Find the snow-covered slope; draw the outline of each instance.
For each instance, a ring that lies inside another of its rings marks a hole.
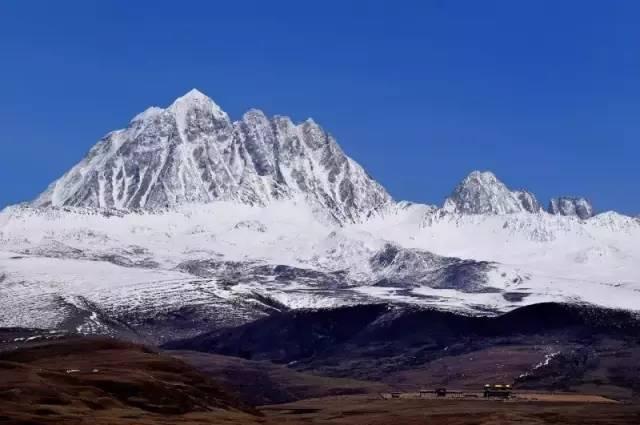
[[[379,184],[370,178],[360,166],[344,154],[333,138],[311,119],[296,125],[287,117],[267,118],[260,110],[250,110],[238,122],[231,122],[227,114],[209,98],[197,90],[192,90],[165,109],[153,107],[135,117],[126,129],[114,131],[105,136],[80,163],[52,185],[34,202],[34,206],[74,206],[125,209],[157,209],[189,203],[203,203],[218,200],[232,200],[252,205],[266,205],[275,200],[285,199],[302,194],[312,203],[340,222],[361,220],[390,203],[392,199]]]
[[[379,302],[408,303],[485,314],[543,301],[585,302],[640,311],[639,220],[614,213],[601,214],[589,220],[547,214],[463,215],[419,205],[397,206],[363,223],[339,226],[317,219],[317,213],[303,200],[274,201],[264,208],[228,201],[186,205],[163,211],[122,214],[77,207],[51,208],[11,207],[0,214],[0,323],[4,326],[56,327],[98,330],[114,322],[156,338],[195,334],[212,326],[242,323],[277,309]]]
[[[394,294],[402,292],[407,300],[412,300],[411,290],[423,286],[448,289],[442,301],[442,307],[467,308],[457,295],[449,302],[444,299],[456,291],[471,293],[487,284],[487,273],[498,267],[484,262],[465,261],[437,255],[418,249],[407,249],[354,226],[335,226],[317,219],[315,211],[303,200],[285,200],[272,203],[265,207],[222,201],[204,204],[185,205],[166,211],[117,214],[74,207],[40,209],[28,207],[12,207],[0,214],[1,273],[3,277],[0,299],[11,300],[11,308],[0,309],[0,324],[40,326],[49,321],[50,311],[45,321],[33,308],[55,310],[62,300],[74,304],[81,299],[114,313],[120,319],[131,312],[140,317],[187,306],[232,305],[229,301],[246,303],[248,295],[260,294],[288,307],[313,307],[396,299]],[[448,279],[447,274],[455,274],[460,267],[468,278],[463,281]],[[66,319],[63,314],[55,323],[61,323]],[[221,310],[216,315],[229,313]]]
[[[472,172],[455,189],[443,207],[392,201],[386,191],[340,150],[336,142],[311,120],[295,126],[287,117],[268,118],[255,109],[234,123],[211,99],[194,90],[164,109],[151,108],[134,118],[128,128],[109,133],[86,157],[33,203],[8,208],[0,213],[0,325],[74,329],[83,332],[134,332],[157,341],[192,335],[216,326],[242,323],[275,310],[375,302],[408,303],[487,315],[542,301],[562,301],[640,310],[640,220],[612,212],[586,217],[582,200],[563,205],[558,214],[546,213],[532,192],[511,190],[491,172]]]

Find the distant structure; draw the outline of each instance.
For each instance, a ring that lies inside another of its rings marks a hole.
[[[493,397],[506,399],[510,397],[512,392],[512,387],[508,384],[486,384],[484,387],[484,397],[487,398]]]
[[[437,388],[435,391],[436,396],[439,397],[446,397],[447,395],[447,389],[442,387],[441,388]]]
[[[466,395],[464,392],[457,390],[451,390],[444,387],[440,387],[430,390],[424,389],[420,390],[418,394],[419,398],[434,398],[432,397],[441,398],[462,398]]]

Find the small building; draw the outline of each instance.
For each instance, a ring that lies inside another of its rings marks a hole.
[[[498,398],[507,399],[511,397],[512,389],[511,384],[486,384],[484,387],[484,397],[487,398],[493,397]]]
[[[446,397],[447,395],[447,389],[443,387],[439,388],[438,387],[435,391],[436,396],[439,397]]]

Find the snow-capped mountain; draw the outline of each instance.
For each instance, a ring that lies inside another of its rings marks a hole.
[[[192,90],[165,109],[153,107],[135,117],[126,129],[114,131],[105,136],[82,161],[52,185],[34,202],[35,206],[72,206],[121,209],[157,209],[189,203],[202,203],[220,200],[232,200],[251,205],[266,205],[273,201],[302,195],[339,221],[359,221],[391,202],[389,194],[355,162],[344,154],[334,139],[311,119],[297,125],[287,117],[267,118],[262,111],[251,109],[238,121],[232,122],[224,111],[209,98],[197,90]]]
[[[538,212],[540,208],[538,201],[532,193],[525,191],[512,191],[491,172],[474,171],[467,176],[455,189],[449,198],[447,198],[443,208],[447,211],[463,214],[508,214],[520,212]]]
[[[251,110],[234,123],[211,99],[193,90],[165,109],[151,108],[134,118],[126,129],[111,132],[79,163],[32,203],[7,208],[0,213],[0,325],[74,329],[81,332],[130,332],[157,341],[192,335],[213,327],[242,323],[276,310],[382,302],[414,304],[477,314],[490,314],[544,301],[588,303],[640,311],[640,220],[612,212],[591,216],[593,208],[582,199],[552,202],[552,214],[543,210],[532,192],[510,189],[491,172],[472,171],[454,190],[442,207],[393,201],[387,192],[341,150],[336,141],[311,120],[295,125],[286,117],[267,118],[261,111]]]
[[[533,193],[525,190],[511,190],[490,171],[473,171],[458,185],[450,196],[446,199],[443,207],[445,211],[463,214],[497,214],[497,215],[518,213],[522,212],[535,213],[542,211],[542,207]],[[547,212],[554,215],[571,216],[579,217],[584,220],[594,216],[594,208],[590,201],[582,197],[565,197],[551,198]]]

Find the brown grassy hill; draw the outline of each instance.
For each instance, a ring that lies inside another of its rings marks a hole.
[[[200,419],[210,421],[214,416],[217,423],[252,423],[258,419],[256,410],[241,402],[213,380],[182,361],[138,345],[100,338],[74,338],[36,344],[0,354],[0,423],[40,424],[45,423],[87,423],[89,417],[94,424],[129,423],[197,423]]]
[[[387,385],[380,383],[343,378],[333,378],[298,372],[285,366],[265,361],[252,361],[240,358],[192,351],[171,351],[167,353],[185,361],[223,385],[244,401],[253,405],[259,405],[283,403],[305,399],[329,396],[365,394],[375,394],[390,390]]]

